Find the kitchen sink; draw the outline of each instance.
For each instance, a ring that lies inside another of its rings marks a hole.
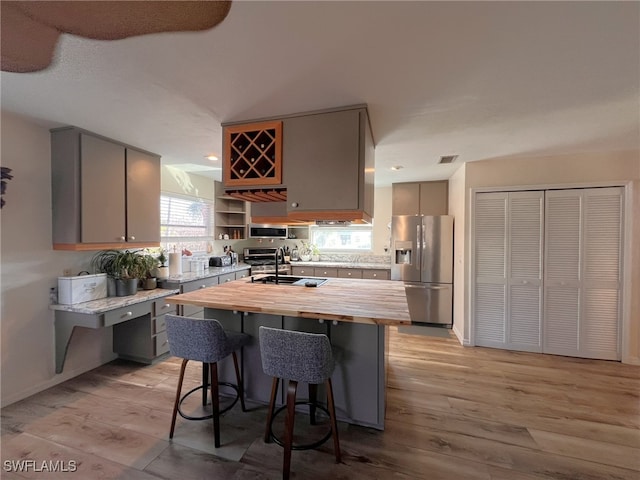
[[[305,277],[286,275],[278,275],[278,284],[285,285],[290,285],[312,287],[316,287],[320,286],[328,281],[328,278],[312,277]],[[276,275],[267,275],[259,278],[251,277],[251,283],[268,284],[276,284]]]

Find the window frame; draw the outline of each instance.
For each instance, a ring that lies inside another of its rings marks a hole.
[[[354,254],[358,253],[365,254],[372,253],[374,250],[373,242],[374,238],[373,233],[373,224],[361,225],[354,224],[356,225],[344,226],[323,226],[311,225],[309,228],[309,242],[317,246],[320,253],[333,253]],[[327,230],[340,232],[341,231],[348,231],[355,230],[368,231],[370,238],[370,247],[365,249],[363,248],[348,248],[322,247],[316,243],[314,233]]]
[[[177,245],[181,248],[186,248],[195,253],[203,253],[207,251],[209,243],[214,240],[215,222],[215,209],[214,200],[169,192],[161,192],[160,199],[160,242],[162,247],[168,251],[173,251],[173,247]],[[174,227],[180,228],[180,226],[187,227],[193,226],[202,228],[198,225],[177,224],[175,223],[171,224],[165,223],[163,205],[165,197],[166,198],[193,203],[205,204],[208,210],[204,218],[204,224],[205,234],[201,235],[163,236],[163,230],[167,227],[171,228]]]

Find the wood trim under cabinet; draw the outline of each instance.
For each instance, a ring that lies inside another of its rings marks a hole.
[[[120,250],[125,249],[132,249],[153,248],[160,247],[160,242],[141,243],[124,242],[120,243],[81,243],[69,244],[61,243],[53,244],[53,250],[78,251],[94,251],[110,249]]]
[[[361,210],[340,210],[338,211],[301,211],[297,212],[293,211],[288,212],[288,217],[295,221],[338,220],[353,221],[353,223],[372,223],[372,217]]]

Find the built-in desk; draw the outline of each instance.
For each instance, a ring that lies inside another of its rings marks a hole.
[[[94,329],[114,326],[114,350],[121,357],[149,364],[169,351],[164,324],[164,314],[176,312],[175,306],[166,302],[165,298],[178,292],[178,289],[155,289],[146,291],[140,291],[135,295],[123,297],[112,297],[71,305],[51,305],[50,308],[55,311],[55,337],[56,373],[62,373],[66,355],[73,332],[76,327],[92,328]]]

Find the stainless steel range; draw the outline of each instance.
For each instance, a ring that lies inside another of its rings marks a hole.
[[[243,252],[244,258],[244,263],[251,265],[251,274],[272,274],[276,272],[276,263],[275,256],[277,251],[279,255],[278,260],[278,274],[291,274],[291,266],[288,264],[284,264],[284,259],[282,255],[282,250],[280,250],[276,247],[261,247],[259,248],[244,248]]]

